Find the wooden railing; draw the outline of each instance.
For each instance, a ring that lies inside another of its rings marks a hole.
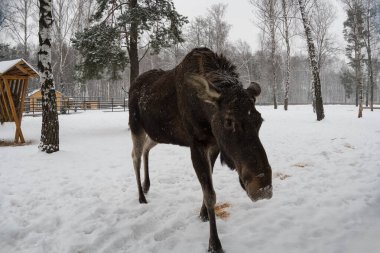
[[[69,114],[74,112],[90,110],[101,110],[113,112],[122,111],[128,111],[128,98],[117,98],[103,99],[99,97],[64,97],[62,98],[57,98],[57,109],[58,113],[65,114]],[[42,113],[42,104],[41,99],[35,99],[25,98],[24,114],[29,115],[38,115]]]

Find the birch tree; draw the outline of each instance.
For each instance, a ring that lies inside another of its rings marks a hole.
[[[310,26],[315,44],[317,63],[320,71],[322,71],[324,65],[329,57],[331,57],[338,51],[338,47],[335,42],[335,35],[330,32],[332,25],[336,18],[336,10],[334,6],[331,2],[324,0],[313,0],[309,2],[309,8],[306,15],[310,16]],[[315,88],[312,83],[311,88],[313,109],[315,110],[316,101],[315,92],[314,93]]]
[[[39,146],[40,150],[47,153],[52,153],[59,150],[59,126],[57,109],[56,100],[55,87],[52,73],[51,54],[51,33],[53,20],[52,17],[52,0],[39,0],[39,41],[38,64],[38,69],[40,73],[40,79],[42,98],[42,117],[41,140]]]
[[[364,13],[366,36],[365,41],[365,45],[367,53],[367,66],[368,80],[368,84],[366,92],[366,106],[368,106],[368,100],[370,107],[371,111],[373,111],[374,87],[374,78],[373,63],[372,54],[373,54],[372,50],[374,42],[376,31],[375,23],[376,13],[376,5],[374,0],[365,0],[365,13]],[[380,3],[378,7],[380,9]],[[371,97],[368,99],[368,95]],[[380,21],[380,17],[379,18]]]
[[[291,50],[290,46],[290,42],[289,27],[290,29],[289,11],[292,7],[293,1],[282,0],[282,11],[283,37],[285,42],[286,48],[286,68],[284,84],[284,91],[285,89],[284,96],[284,110],[287,111],[288,109],[289,92],[290,78],[290,50]]]
[[[313,41],[311,29],[309,19],[305,11],[305,4],[304,0],[298,0],[300,10],[302,18],[307,45],[308,49],[309,59],[312,76],[312,84],[314,88],[314,92],[316,100],[316,108],[315,106],[318,121],[322,120],[325,117],[324,112],[322,96],[320,78],[320,71],[318,65],[315,47],[314,41]]]
[[[260,29],[269,37],[270,50],[271,68],[270,72],[272,76],[271,83],[273,99],[274,109],[277,109],[277,85],[276,64],[277,42],[277,38],[276,34],[278,29],[278,22],[280,14],[280,8],[278,4],[279,2],[275,0],[250,0],[250,3],[256,8],[257,17],[259,21],[257,24]]]

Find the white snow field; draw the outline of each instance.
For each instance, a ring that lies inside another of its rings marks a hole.
[[[32,142],[24,146],[0,146],[0,253],[125,253],[208,252],[209,224],[200,221],[198,217],[202,199],[201,189],[191,164],[190,154],[187,148],[170,145],[157,145],[151,152],[151,189],[147,196],[148,204],[139,205],[136,183],[130,154],[132,146],[128,124],[128,113],[95,111],[60,116],[60,151],[49,155],[38,151],[37,147],[40,133],[41,117],[23,117],[22,127],[25,138]],[[318,123],[310,106],[291,106],[289,111],[262,106],[258,108],[265,120],[262,126],[260,135],[272,166],[274,194],[272,199],[253,203],[239,185],[237,173],[217,162],[214,172],[214,182],[218,203],[228,203],[224,219],[218,218],[217,223],[220,239],[226,253],[244,252],[277,253],[376,253],[380,252],[380,110],[364,110],[364,118],[356,119],[357,109],[353,106],[325,106],[326,119]],[[6,123],[0,127],[0,139],[11,141],[14,135],[14,124]]]

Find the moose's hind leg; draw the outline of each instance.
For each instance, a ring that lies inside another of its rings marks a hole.
[[[158,144],[148,137],[147,136],[144,146],[143,151],[144,169],[144,174],[143,191],[144,193],[148,193],[150,187],[149,168],[149,152],[153,147],[157,145]]]
[[[132,156],[135,174],[138,188],[139,198],[139,202],[142,203],[147,203],[147,201],[143,192],[142,187],[140,173],[141,162],[141,158],[143,151],[144,145],[147,137],[145,132],[143,132],[136,134],[132,132],[132,137],[133,145]]]

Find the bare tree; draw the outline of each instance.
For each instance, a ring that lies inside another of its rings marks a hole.
[[[54,23],[52,29],[52,53],[54,57],[54,63],[52,67],[54,74],[56,83],[58,84],[61,91],[64,91],[67,84],[68,75],[65,75],[65,70],[70,67],[72,67],[72,63],[69,58],[69,53],[72,52],[71,48],[69,47],[70,39],[75,31],[76,27],[75,26],[78,22],[79,19],[83,19],[79,16],[86,16],[82,13],[84,0],[75,1],[67,0],[55,0],[53,3],[53,7],[52,11],[53,13]]]
[[[336,10],[333,4],[324,0],[311,0],[310,7],[308,15],[310,18],[310,26],[312,31],[312,35],[315,41],[316,49],[317,63],[320,71],[321,71],[326,62],[328,58],[333,56],[338,51],[338,47],[335,42],[335,35],[329,31],[336,19]],[[316,101],[314,88],[313,84],[311,88],[312,92],[313,109],[315,110]]]
[[[319,69],[322,69],[324,64],[328,58],[334,56],[338,51],[338,47],[335,42],[335,35],[330,31],[332,26],[336,19],[336,9],[333,4],[324,0],[314,0],[314,3],[310,10],[310,23],[313,36],[315,40],[317,56],[317,60]]]
[[[215,4],[210,7],[206,16],[203,17],[201,16],[196,17],[191,23],[189,27],[187,39],[187,44],[189,48],[204,46],[209,48],[218,53],[226,53],[227,49],[227,45],[229,30],[230,32],[231,25],[226,22],[225,17],[227,6],[228,5],[219,3],[220,4]]]
[[[33,0],[14,0],[9,2],[10,15],[8,17],[8,27],[11,35],[15,42],[22,45],[23,51],[23,58],[29,59],[29,39],[32,34],[32,29],[33,25],[31,22],[31,20],[37,12],[35,10],[35,5]]]
[[[7,13],[9,6],[8,8],[8,3],[4,1],[1,1],[0,4],[0,32],[5,26],[5,21],[7,17]]]
[[[210,45],[211,39],[211,35],[210,31],[211,29],[209,21],[207,17],[206,17],[199,16],[194,18],[191,22],[188,29],[186,36],[186,43],[190,49],[195,47],[199,47],[203,46],[211,48],[212,45]]]
[[[218,53],[224,53],[226,49],[226,44],[228,36],[231,26],[225,20],[225,15],[227,7],[227,4],[223,4],[219,3],[220,4],[216,4],[212,5],[208,11],[208,18],[210,22],[210,27],[211,27],[210,31],[211,33],[214,46],[214,51]]]
[[[280,29],[281,32],[285,42],[286,48],[286,69],[284,83],[284,110],[287,111],[288,109],[289,94],[290,76],[290,49],[291,51],[290,42],[290,36],[289,31],[291,23],[291,19],[289,18],[290,14],[290,10],[294,9],[293,8],[293,0],[288,1],[286,0],[282,0],[282,29]]]
[[[277,86],[276,63],[277,38],[276,36],[281,9],[278,3],[278,1],[274,0],[250,0],[251,5],[255,7],[257,15],[258,20],[257,26],[269,37],[270,51],[270,55],[271,63],[272,67],[270,71],[272,76],[271,85],[272,88],[274,109],[277,109]]]
[[[320,75],[320,71],[318,66],[317,57],[316,53],[315,46],[312,36],[312,31],[311,31],[309,19],[305,11],[305,4],[304,0],[298,0],[300,10],[304,27],[309,56],[311,72],[312,74],[312,84],[314,88],[315,95],[316,101],[316,107],[317,120],[320,121],[325,117],[324,112],[322,96],[321,91]]]
[[[316,54],[316,58],[320,73],[326,65],[328,59],[333,57],[340,49],[336,43],[335,34],[331,32],[332,25],[336,19],[336,9],[334,5],[328,0],[304,0],[305,8],[305,14],[309,19],[311,32],[315,45]],[[315,87],[313,86],[313,82],[311,82],[310,87],[310,92],[312,99],[312,104],[314,112],[316,111],[315,105],[316,107]],[[306,41],[304,30],[300,34]]]
[[[240,77],[243,83],[244,84],[248,85],[253,81],[252,78],[253,71],[252,68],[252,64],[253,56],[252,51],[250,46],[246,41],[238,40],[238,41],[229,47],[232,49],[228,54],[233,61],[234,61],[237,66],[237,70],[240,74]]]

